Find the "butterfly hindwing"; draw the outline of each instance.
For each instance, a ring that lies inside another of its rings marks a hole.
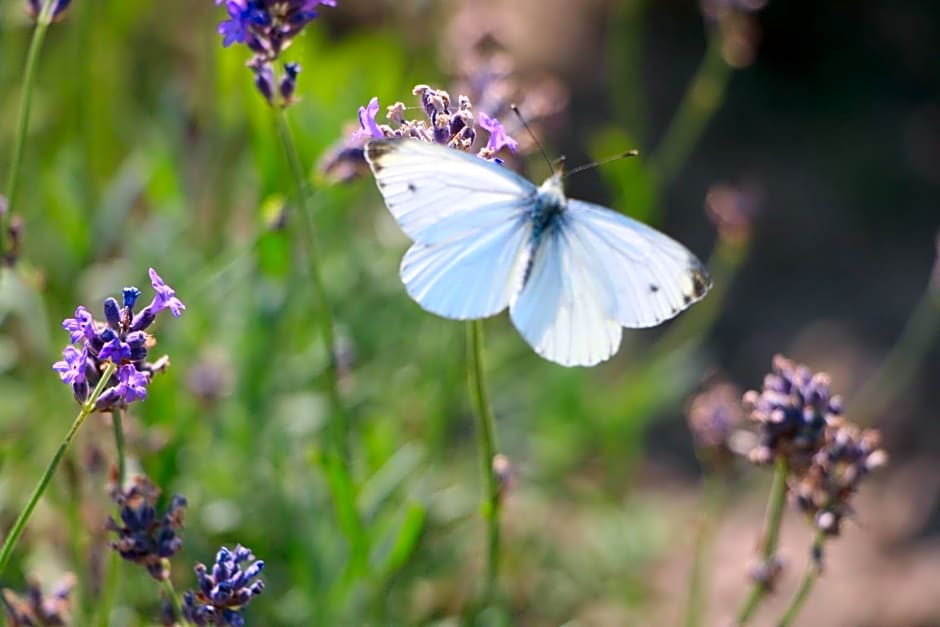
[[[410,296],[425,309],[443,317],[454,319],[476,319],[494,315],[506,308],[524,270],[528,250],[526,246],[532,227],[524,216],[512,221],[474,230],[463,236],[434,244],[415,243],[406,253],[401,263],[401,277]]]
[[[565,366],[590,366],[605,360],[615,353],[621,341],[621,325],[613,320],[609,313],[614,304],[614,297],[611,293],[593,253],[571,238],[571,234],[566,227],[566,217],[561,214],[553,226],[542,235],[537,246],[525,284],[510,306],[511,318],[515,326],[536,352],[547,359]]]

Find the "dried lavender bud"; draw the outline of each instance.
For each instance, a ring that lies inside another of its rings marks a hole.
[[[129,490],[123,491],[116,481],[112,483],[111,492],[112,499],[120,506],[120,523],[109,517],[106,529],[117,533],[118,538],[109,545],[126,560],[143,565],[154,579],[161,581],[169,576],[167,561],[182,548],[182,538],[177,534],[183,528],[183,514],[187,499],[179,495],[174,496],[165,514],[158,519],[155,507],[160,493],[159,489],[145,477],[137,476]]]

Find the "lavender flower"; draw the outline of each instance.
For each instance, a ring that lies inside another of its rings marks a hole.
[[[397,102],[386,108],[386,118],[392,124],[379,124],[376,119],[380,110],[379,99],[374,96],[365,107],[360,106],[358,113],[359,128],[338,146],[333,148],[321,162],[320,168],[340,180],[347,180],[355,176],[365,163],[363,149],[366,143],[372,139],[405,137],[427,142],[436,143],[467,152],[472,152],[477,135],[476,123],[471,99],[460,94],[455,105],[447,91],[420,84],[415,86],[412,92],[417,98],[428,119],[408,119],[404,116],[408,108],[401,102]],[[498,152],[507,147],[513,152],[518,148],[518,142],[509,136],[502,124],[496,119],[480,113],[479,126],[490,133],[487,145],[478,150],[477,155],[486,159],[495,159]]]
[[[773,358],[773,373],[766,375],[761,393],[752,390],[746,393],[743,398],[745,405],[751,407],[750,420],[758,425],[760,443],[750,454],[751,462],[758,464],[768,464],[781,455],[787,458],[789,467],[794,470],[805,469],[824,442],[826,428],[842,411],[841,398],[831,393],[829,376],[824,373],[813,373],[805,366],[796,364],[780,355]]]
[[[38,19],[41,12],[44,0],[27,0],[26,7],[27,12],[34,21]],[[71,0],[53,0],[54,6],[51,17],[53,21],[60,19],[65,10],[69,7]]]
[[[183,513],[187,503],[185,498],[179,495],[173,497],[165,514],[158,520],[155,506],[161,491],[145,476],[137,476],[134,480],[134,485],[124,492],[117,481],[112,478],[111,497],[119,506],[121,524],[109,517],[106,528],[118,534],[118,539],[110,544],[125,560],[144,565],[151,576],[159,581],[169,578],[168,559],[177,553],[182,545],[182,539],[177,532],[183,528]]]
[[[273,64],[290,45],[295,37],[318,15],[316,8],[320,5],[336,7],[336,0],[216,0],[217,5],[224,3],[229,17],[218,25],[218,32],[223,38],[223,46],[228,47],[235,43],[244,44],[255,54],[247,65],[254,72],[256,88],[271,105],[287,106],[293,102],[297,76],[300,69],[299,65],[292,63],[285,64],[283,77],[277,79]],[[275,90],[281,99],[275,102]]]
[[[719,382],[711,385],[693,398],[687,413],[687,420],[694,439],[696,450],[702,462],[717,469],[725,465],[732,457],[731,441],[743,419],[743,411],[740,401],[741,395],[739,389],[730,383]]]
[[[38,581],[29,580],[27,592],[24,598],[9,589],[3,589],[2,599],[9,627],[43,627],[62,626],[70,623],[71,602],[69,598],[76,582],[75,577],[69,573],[55,586],[50,596],[44,597]]]
[[[135,315],[134,308],[141,293],[136,287],[126,287],[122,292],[122,306],[113,298],[106,299],[103,306],[105,322],[96,322],[89,310],[83,306],[76,308],[74,317],[63,320],[62,327],[69,332],[71,345],[64,350],[63,359],[54,363],[53,368],[64,382],[72,386],[74,396],[81,404],[87,400],[90,390],[96,387],[107,364],[112,362],[117,369],[95,403],[95,410],[102,411],[123,407],[132,402],[146,398],[146,388],[153,374],[166,368],[169,360],[165,356],[152,363],[146,361],[153,339],[145,331],[161,311],[168,310],[175,316],[180,316],[185,307],[173,290],[151,267],[150,276],[155,295],[151,303]]]
[[[195,570],[198,586],[196,591],[188,591],[184,594],[182,612],[185,619],[199,626],[214,625],[218,626],[241,627],[245,624],[241,611],[252,599],[264,590],[263,580],[250,581],[258,577],[264,566],[263,561],[256,561],[250,550],[238,544],[233,552],[223,546],[218,552],[210,575],[207,567],[201,563],[196,565]],[[240,566],[246,562],[252,562],[245,567]]]
[[[888,460],[887,454],[880,447],[880,434],[877,430],[861,429],[853,425],[838,421],[827,428],[824,444],[814,456],[808,469],[792,482],[791,487],[797,504],[821,531],[830,536],[839,535],[843,518],[854,514],[849,500],[857,490],[862,479],[870,472],[886,464]]]

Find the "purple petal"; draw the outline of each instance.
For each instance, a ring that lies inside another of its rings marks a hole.
[[[65,348],[63,352],[64,359],[54,363],[52,368],[59,373],[60,378],[64,383],[73,384],[79,384],[85,382],[85,371],[87,363],[87,348],[83,348],[81,351],[70,345]]]
[[[496,118],[492,118],[480,111],[478,117],[479,123],[481,127],[490,132],[487,148],[496,153],[504,147],[508,147],[513,154],[518,147],[518,142],[513,138],[507,134],[503,126]]]
[[[154,313],[161,311],[168,308],[175,317],[179,317],[186,308],[184,304],[175,296],[175,291],[163,281],[153,268],[149,268],[149,273],[156,295],[151,305]]]
[[[365,137],[369,137],[379,139],[383,139],[385,135],[378,126],[375,119],[379,111],[380,107],[379,102],[377,97],[373,97],[370,101],[367,107],[359,107],[359,122],[361,128],[354,133],[353,138],[358,139]]]
[[[63,321],[62,325],[65,330],[69,331],[72,344],[83,337],[87,340],[95,339],[95,328],[93,316],[84,306],[79,306],[75,312],[75,317],[66,319]]]
[[[139,371],[132,365],[125,365],[118,370],[117,375],[119,382],[117,387],[125,402],[130,403],[136,400],[141,400],[145,399],[147,395],[147,391],[146,387],[149,382],[149,378],[146,374]]]

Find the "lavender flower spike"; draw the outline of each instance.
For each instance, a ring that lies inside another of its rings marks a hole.
[[[111,373],[94,405],[95,411],[105,411],[145,399],[147,395],[147,387],[155,373],[163,371],[170,362],[165,355],[153,362],[147,361],[149,348],[154,344],[153,337],[144,331],[153,323],[160,311],[167,309],[178,317],[186,306],[177,298],[173,289],[151,268],[150,277],[156,294],[151,303],[140,312],[133,311],[141,292],[135,287],[125,287],[122,291],[123,307],[112,296],[106,299],[103,306],[106,322],[97,322],[87,308],[80,306],[75,310],[75,317],[66,319],[62,326],[70,335],[71,345],[65,349],[62,359],[52,365],[64,383],[71,385],[76,400],[80,403],[87,402],[89,391],[97,386],[104,372]]]
[[[252,599],[264,590],[263,580],[250,581],[259,576],[264,566],[263,561],[254,561],[243,569],[241,564],[255,559],[250,549],[237,545],[234,551],[222,546],[217,555],[210,575],[207,566],[198,563],[195,568],[198,584],[198,591],[187,591],[184,595],[182,612],[185,619],[199,626],[211,625],[233,627],[241,627],[245,624],[241,611]]]

